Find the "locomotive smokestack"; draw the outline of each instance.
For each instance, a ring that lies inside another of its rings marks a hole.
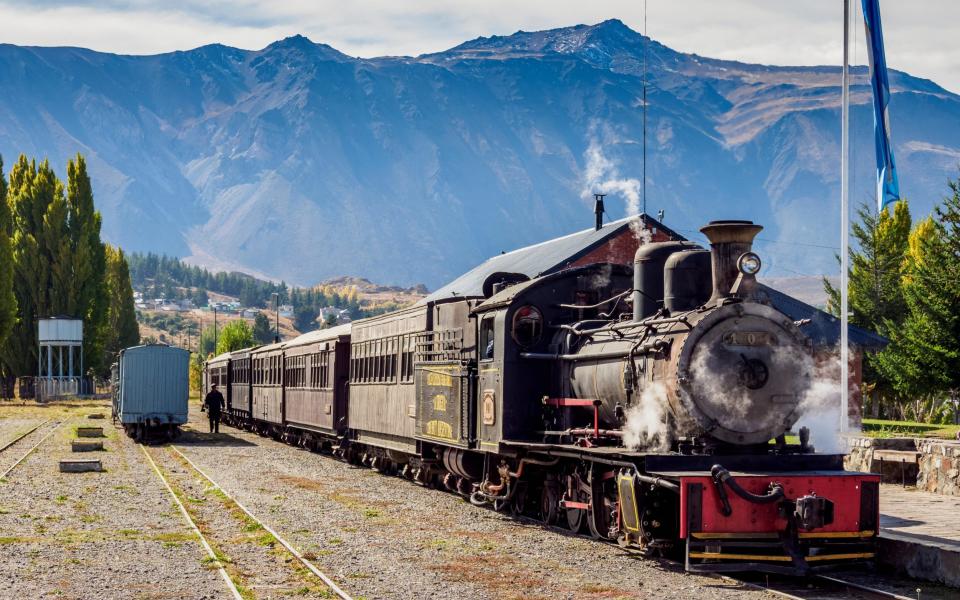
[[[595,223],[595,230],[599,231],[602,227],[603,215],[605,211],[604,206],[603,198],[605,197],[605,194],[594,194],[595,198],[595,207],[594,211],[596,220]]]
[[[713,290],[709,303],[713,303],[722,298],[730,296],[730,291],[739,276],[738,260],[743,254],[751,251],[753,239],[764,228],[749,221],[725,220],[727,221],[713,221],[700,229],[711,243],[711,254]]]

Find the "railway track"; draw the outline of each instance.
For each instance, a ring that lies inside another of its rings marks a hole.
[[[235,600],[244,600],[236,584],[227,572],[219,558],[217,556],[207,539],[198,527],[189,513],[153,458],[147,450],[145,446],[141,445],[141,448],[148,461],[174,500],[184,518],[201,543],[207,554],[210,561],[217,566],[218,573],[227,585],[232,595]]]
[[[16,437],[12,440],[3,445],[0,449],[0,453],[1,453],[14,445],[24,438],[51,421],[49,419],[36,425],[25,432]]]
[[[344,600],[352,600],[351,596],[343,590],[329,577],[323,572],[277,532],[255,515],[207,474],[179,449],[171,444],[170,448],[175,452],[215,489],[224,495],[249,517],[271,535],[308,570],[319,579],[338,597]]]
[[[841,599],[864,600],[917,600],[917,597],[906,596],[832,576],[822,575],[813,575],[807,578],[771,576],[765,579],[763,575],[742,578],[726,576],[722,577],[751,588],[766,591],[780,597],[795,600],[826,600]]]
[[[65,420],[59,422],[42,436],[36,443],[31,446],[13,463],[0,474],[0,479],[4,479],[18,466],[24,461],[49,437],[67,421]],[[20,442],[43,426],[52,421],[48,420],[17,438],[3,447],[0,452],[7,450]]]

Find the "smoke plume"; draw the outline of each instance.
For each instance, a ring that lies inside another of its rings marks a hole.
[[[661,382],[648,382],[639,397],[638,402],[626,410],[626,422],[623,429],[623,441],[625,446],[631,450],[664,451],[669,450],[669,441],[665,410],[667,403],[667,389]]]
[[[584,153],[585,167],[581,197],[589,201],[596,193],[622,196],[625,201],[627,215],[632,217],[640,215],[642,181],[638,179],[621,177],[618,161],[606,156],[603,148],[622,142],[612,129],[607,125],[595,121],[590,124],[588,147]],[[638,220],[630,225],[638,239],[643,243],[649,242],[651,234]]]

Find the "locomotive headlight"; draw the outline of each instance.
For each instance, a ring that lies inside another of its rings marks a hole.
[[[740,272],[746,275],[755,275],[760,271],[762,264],[760,257],[756,254],[752,252],[748,252],[743,254],[738,258],[737,265]]]

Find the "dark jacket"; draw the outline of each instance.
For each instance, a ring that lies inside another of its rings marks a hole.
[[[211,417],[215,416],[219,416],[225,405],[225,401],[223,395],[217,390],[211,390],[205,397],[203,406]]]

